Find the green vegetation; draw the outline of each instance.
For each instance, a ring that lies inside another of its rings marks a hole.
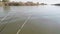
[[[36,3],[32,2],[28,2],[30,1],[26,2],[5,2],[5,6],[32,6],[39,5],[39,2]]]
[[[9,0],[2,0],[2,2],[9,2]]]
[[[41,5],[45,5],[47,4],[36,2],[36,3],[28,1],[26,2],[9,2],[8,0],[4,0],[0,2],[0,6],[36,6]]]

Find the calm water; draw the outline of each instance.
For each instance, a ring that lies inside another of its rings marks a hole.
[[[47,5],[49,6],[45,5],[47,6],[10,6],[0,7],[0,34],[17,34],[18,30],[20,29],[22,25],[26,20],[30,15],[31,17],[24,26],[21,31],[21,32],[18,33],[21,34],[60,34],[60,6],[55,6]]]

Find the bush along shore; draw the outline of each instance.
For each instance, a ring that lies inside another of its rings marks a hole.
[[[9,6],[36,6],[41,5],[45,5],[47,4],[36,2],[37,3],[31,2],[27,1],[29,2],[0,2],[1,4],[0,5]]]

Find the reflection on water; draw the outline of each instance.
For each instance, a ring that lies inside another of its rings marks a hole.
[[[10,10],[10,6],[3,6],[3,9],[4,13],[8,13]]]

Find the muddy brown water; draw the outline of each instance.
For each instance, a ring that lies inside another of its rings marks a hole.
[[[20,34],[60,34],[60,7],[58,6],[7,6],[3,7],[0,7],[0,34],[17,34],[17,33],[21,27],[22,26],[29,16],[32,16],[30,18],[24,26],[19,33]]]

